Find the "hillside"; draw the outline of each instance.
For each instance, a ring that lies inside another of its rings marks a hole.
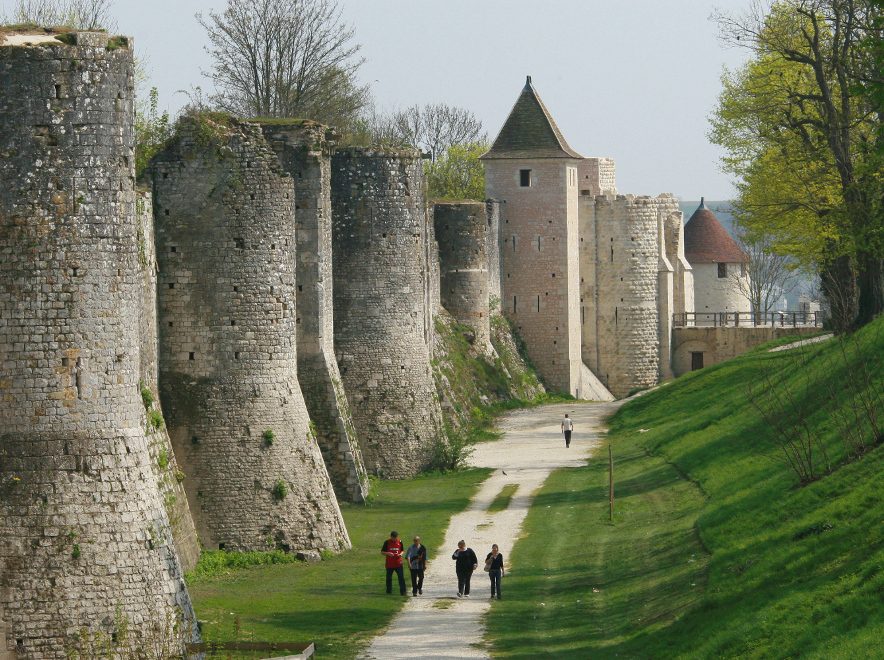
[[[556,472],[540,493],[513,554],[514,565],[508,585],[512,597],[491,612],[488,635],[497,656],[622,657],[870,657],[883,635],[884,502],[884,447],[875,440],[867,411],[884,427],[881,393],[884,389],[884,318],[842,344],[838,340],[770,354],[764,347],[729,362],[685,376],[625,405],[610,423],[615,462],[616,511],[613,523],[608,522],[606,450],[585,468]],[[813,440],[814,480],[804,486],[784,459],[779,439],[797,429]],[[753,396],[771,415],[765,421],[750,401]],[[867,443],[863,455],[850,457],[859,441]]]

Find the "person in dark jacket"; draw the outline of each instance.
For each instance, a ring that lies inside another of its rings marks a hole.
[[[456,570],[458,581],[458,598],[469,597],[470,589],[470,582],[473,571],[478,567],[478,560],[476,554],[471,548],[467,548],[464,540],[459,540],[457,549],[453,553],[452,558],[456,563]]]
[[[392,531],[389,538],[382,544],[381,553],[385,556],[386,578],[386,594],[392,594],[392,576],[394,572],[397,574],[401,595],[406,595],[406,586],[404,578],[403,563],[403,545],[396,531]]]
[[[427,551],[419,536],[415,536],[412,544],[406,551],[405,556],[409,562],[413,596],[422,595],[422,588],[427,559]]]
[[[498,544],[493,544],[491,552],[486,556],[485,567],[489,574],[491,582],[491,598],[493,599],[496,594],[497,600],[501,598],[500,586],[502,578],[504,574],[504,561],[503,556],[499,551]]]

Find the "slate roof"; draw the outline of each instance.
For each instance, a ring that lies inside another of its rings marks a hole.
[[[685,255],[688,262],[692,264],[707,263],[747,263],[749,259],[736,242],[721,224],[713,212],[705,205],[705,201],[701,198],[701,204],[691,216],[684,229]]]
[[[521,159],[554,158],[580,159],[584,158],[569,146],[537,92],[528,76],[525,85],[512,110],[489,151],[482,155],[481,159]]]

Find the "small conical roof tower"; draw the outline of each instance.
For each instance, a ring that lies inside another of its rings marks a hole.
[[[701,198],[701,202],[684,227],[685,258],[692,264],[709,263],[744,263],[749,261],[748,257],[725,229],[712,211],[705,203],[705,198]]]
[[[526,83],[490,150],[483,155],[481,159],[520,159],[553,158],[582,159],[583,157],[569,146],[533,85],[531,80],[531,76],[527,76]]]

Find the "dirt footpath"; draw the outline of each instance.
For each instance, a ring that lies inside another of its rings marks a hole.
[[[483,616],[491,605],[489,579],[481,567],[493,543],[497,543],[505,558],[507,572],[514,571],[502,580],[501,595],[506,599],[509,580],[518,580],[518,567],[509,562],[510,554],[534,495],[552,471],[558,468],[583,466],[604,435],[604,420],[623,403],[581,403],[573,402],[513,412],[502,418],[499,425],[504,434],[500,440],[478,444],[470,462],[473,466],[493,468],[494,472],[479,490],[468,508],[451,519],[442,548],[430,549],[430,562],[425,576],[423,596],[411,597],[386,631],[376,638],[361,657],[367,660],[386,660],[392,658],[487,658],[488,654],[482,645],[484,631]],[[459,539],[464,539],[479,557],[479,568],[473,575],[470,599],[456,599],[457,581],[451,556]],[[519,484],[507,510],[488,514],[487,507],[506,484]],[[566,450],[559,422],[566,412],[574,421],[574,434],[570,448]],[[410,545],[410,538],[404,538],[405,545]]]

